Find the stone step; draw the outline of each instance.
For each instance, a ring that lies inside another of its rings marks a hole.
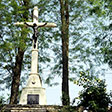
[[[10,105],[6,104],[8,105],[4,105],[1,110],[0,112],[58,112],[62,107],[63,106],[59,106],[47,105],[38,105],[34,104],[30,105]]]
[[[12,112],[47,112],[47,110],[45,109],[35,109],[31,108],[33,109],[19,109],[21,110],[14,109],[10,111]]]

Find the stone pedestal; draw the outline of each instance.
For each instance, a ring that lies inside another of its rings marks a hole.
[[[36,46],[35,48],[33,47],[32,50],[32,55],[31,68],[31,72],[29,76],[29,78],[27,84],[25,88],[23,88],[19,103],[20,104],[24,105],[29,104],[34,104],[45,105],[47,104],[45,90],[46,89],[42,88],[42,84],[41,79],[38,73],[38,53],[37,44],[36,42]],[[33,45],[34,47],[34,42],[33,40]]]
[[[39,75],[37,74],[30,74],[27,85],[25,88],[23,88],[19,103],[20,104],[24,105],[29,104],[33,104],[46,105],[47,104],[46,97],[45,89],[43,88],[42,87],[41,81]]]
[[[21,95],[19,104],[26,105],[24,104],[28,104],[28,95],[39,95],[39,105],[46,105],[46,100],[45,89],[44,88],[32,87],[25,87],[25,89],[24,87]]]

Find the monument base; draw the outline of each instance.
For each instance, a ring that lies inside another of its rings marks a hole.
[[[18,105],[14,104],[16,105],[12,105],[8,104],[10,105],[6,104],[8,105],[2,105],[4,106],[0,109],[1,111],[2,112],[79,112],[77,109],[77,107],[73,106],[65,106],[51,105],[33,105],[35,104],[31,105]],[[81,112],[83,111],[79,111]]]
[[[23,88],[19,103],[20,104],[24,105],[27,104],[33,104],[46,105],[47,104],[45,92],[45,89],[41,87],[27,87]]]
[[[18,105],[14,104],[16,105],[4,105],[2,109],[1,110],[1,111],[6,112],[57,112],[63,107],[59,106],[49,106],[43,105],[45,106],[39,105]]]

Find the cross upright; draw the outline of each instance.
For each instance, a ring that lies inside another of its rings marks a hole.
[[[54,23],[39,23],[38,20],[38,7],[34,7],[33,14],[33,22],[18,22],[14,24],[17,25],[23,25],[28,26],[32,28],[33,28],[34,33],[32,39],[33,40],[32,45],[32,53],[31,68],[31,72],[29,76],[27,84],[25,88],[23,88],[19,103],[20,104],[35,104],[46,105],[46,99],[45,90],[46,89],[42,88],[41,80],[38,73],[38,37],[37,39],[38,35],[38,28],[41,27],[56,27],[56,24]]]

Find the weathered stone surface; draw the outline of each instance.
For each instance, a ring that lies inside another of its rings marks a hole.
[[[34,105],[5,105],[2,107],[0,112],[59,112],[59,110],[63,107],[61,106],[57,106],[43,105],[36,105],[32,104]]]
[[[8,105],[4,105],[1,107],[0,105],[0,112],[83,112],[84,110],[83,111],[82,107],[69,106],[65,106],[51,105],[33,105],[35,104],[31,105],[12,105],[6,104]],[[106,112],[112,112],[112,108],[108,108],[110,109]],[[89,111],[87,112],[93,112],[91,111],[87,110]]]

